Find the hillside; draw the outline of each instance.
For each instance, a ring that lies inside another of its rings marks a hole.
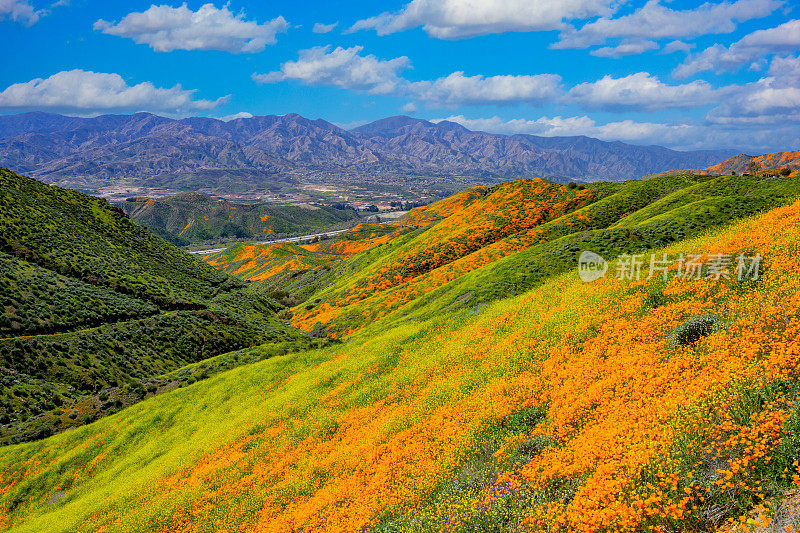
[[[741,154],[728,158],[716,164],[703,169],[688,169],[677,171],[667,171],[656,175],[664,175],[690,174],[701,175],[705,174],[718,175],[724,175],[733,173],[742,174],[752,172],[751,164],[756,164],[756,172],[759,174],[780,175],[781,170],[788,171],[790,176],[797,177],[800,173],[800,151],[787,151],[753,156]]]
[[[800,280],[800,183],[795,178],[684,176],[578,188],[531,180],[466,191],[456,197],[408,213],[409,229],[334,264],[334,282],[312,294],[312,311],[323,325],[333,323],[316,298],[358,298],[369,316],[338,343],[310,351],[272,357],[154,397],[94,423],[38,442],[0,448],[0,526],[15,531],[296,531],[313,532],[532,531],[745,531],[735,524],[798,528],[791,488],[800,482],[797,451],[800,446]],[[645,251],[671,258],[672,268],[649,279],[615,278],[626,262],[618,254]],[[588,248],[610,259],[607,277],[582,283],[574,271],[577,254]],[[396,300],[369,303],[366,288],[379,298],[415,280],[426,280],[418,295],[381,313],[374,310]],[[678,258],[699,255],[699,277],[678,276]],[[738,260],[752,268],[755,256],[762,257],[761,269],[736,271]],[[451,280],[429,274],[451,265]],[[336,249],[333,240],[319,249],[322,254]],[[255,359],[264,347],[242,352]]]
[[[768,172],[774,172],[787,168],[795,174],[800,173],[800,151],[789,151],[753,156],[740,155],[725,160],[706,169],[709,173],[728,174],[732,172],[742,173],[749,172],[751,163],[757,164],[759,173]]]
[[[562,180],[628,179],[676,168],[701,168],[733,154],[729,151],[680,152],[656,146],[636,146],[618,142],[606,142],[586,137],[540,137],[529,135],[504,135],[470,131],[452,122],[433,123],[407,117],[391,117],[348,131],[323,120],[310,120],[295,114],[234,119],[228,122],[199,117],[175,120],[145,113],[80,118],[40,113],[0,116],[0,165],[54,184],[102,194],[141,188],[163,191],[211,191],[215,194],[239,194],[250,191],[276,193],[300,183],[370,184],[371,188],[437,186],[458,191],[466,185],[487,184],[533,175]]]
[[[351,208],[338,209],[333,207],[312,205],[298,206],[261,203],[251,204],[240,204],[198,193],[184,193],[155,199],[141,198],[130,198],[119,205],[133,221],[146,227],[152,232],[179,246],[202,242],[239,239],[267,240],[275,238],[309,234],[325,230],[360,219],[360,214]]]
[[[186,365],[265,342],[302,346],[310,344],[304,336],[275,319],[279,304],[247,290],[242,282],[212,268],[132,223],[122,211],[104,200],[51,186],[0,168],[0,346],[0,443],[44,436],[97,418],[155,393],[196,380],[193,372],[167,376]],[[217,364],[205,366],[205,375],[217,368]]]

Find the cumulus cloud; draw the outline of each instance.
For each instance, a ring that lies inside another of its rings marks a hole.
[[[640,54],[646,51],[659,48],[656,42],[648,40],[643,40],[641,41],[624,42],[614,47],[604,47],[591,51],[590,54],[599,57],[619,58],[624,56]]]
[[[779,125],[794,122],[800,122],[800,87],[797,83],[797,77],[792,84],[787,80],[768,76],[757,81],[744,85],[721,105],[707,113],[706,118],[709,122],[720,124],[770,124]]]
[[[662,54],[669,54],[677,52],[683,52],[689,54],[695,45],[691,44],[678,40],[674,40],[666,44],[662,50]]]
[[[338,22],[329,24],[315,23],[312,29],[313,33],[321,34],[331,32],[338,24]]]
[[[502,75],[485,77],[481,75],[468,76],[460,71],[438,79],[412,82],[401,76],[402,72],[410,66],[408,58],[403,56],[387,60],[380,59],[373,55],[362,55],[363,47],[359,46],[348,48],[324,46],[300,51],[298,60],[283,63],[280,70],[263,74],[253,73],[253,79],[260,83],[273,83],[290,80],[296,80],[308,85],[323,85],[363,91],[373,94],[388,94],[423,101],[432,106],[442,106],[521,103],[538,104],[558,98],[562,92],[560,88],[561,77],[553,74],[523,75]]]
[[[509,104],[520,103],[539,104],[557,99],[561,93],[560,85],[561,77],[554,74],[524,75],[502,75],[486,77],[481,75],[465,76],[464,72],[459,71],[435,80],[409,83],[403,90],[417,98],[433,105],[449,106],[454,105]]]
[[[693,37],[707,34],[730,33],[736,28],[737,23],[766,16],[784,4],[784,0],[738,0],[734,2],[705,3],[694,9],[684,10],[674,10],[662,5],[660,0],[649,0],[645,5],[631,14],[613,19],[605,16],[578,29],[570,27],[561,32],[559,41],[553,44],[552,48],[584,48],[605,43],[608,39],[649,40],[682,37]]]
[[[37,10],[30,4],[28,0],[0,0],[0,21],[7,19],[24,24],[28,26],[35,24],[45,12],[44,10]]]
[[[632,109],[648,111],[671,108],[690,108],[714,104],[725,90],[715,89],[708,82],[699,81],[678,85],[668,85],[646,72],[640,72],[616,79],[608,74],[598,81],[582,83],[569,90],[567,100],[593,109],[618,110]]]
[[[678,139],[681,135],[690,132],[694,125],[686,124],[663,124],[628,120],[599,124],[593,119],[587,116],[561,117],[542,117],[534,120],[516,119],[505,120],[498,117],[470,119],[462,115],[456,115],[443,119],[458,123],[469,129],[496,133],[513,134],[531,134],[543,136],[567,136],[584,135],[606,140],[614,140],[643,143],[658,142],[663,143],[670,139]]]
[[[727,47],[716,44],[689,58],[675,69],[674,73],[675,77],[684,78],[705,71],[723,71],[736,69],[761,57],[769,54],[796,51],[800,46],[800,20],[795,19],[782,24],[774,28],[759,30],[747,35],[740,40]]]
[[[769,68],[768,74],[785,83],[800,85],[800,55],[796,56],[774,57]]]
[[[179,8],[166,5],[152,5],[145,12],[132,12],[115,24],[101,19],[94,23],[94,29],[109,34],[129,38],[140,44],[148,44],[154,51],[167,52],[175,50],[217,50],[235,53],[252,53],[264,51],[266,44],[275,44],[277,33],[286,32],[289,26],[286,20],[280,16],[264,24],[245,20],[244,13],[233,14],[226,5],[219,9],[209,3],[200,7],[197,11],[191,11],[184,2]]]
[[[495,33],[510,32],[544,31],[565,28],[565,20],[611,15],[619,2],[614,0],[482,0],[478,2],[471,0],[413,0],[398,12],[382,14],[356,22],[349,31],[373,29],[380,35],[390,34],[421,26],[428,35],[442,39],[457,39]]]
[[[401,107],[401,112],[408,114],[412,114],[416,113],[418,109],[417,105],[413,102],[408,102]]]
[[[120,75],[113,73],[101,73],[77,69],[57,73],[47,78],[38,78],[22,83],[13,84],[0,93],[0,109],[13,110],[38,109],[47,109],[52,111],[90,115],[102,112],[130,112],[143,111],[162,112],[179,115],[216,108],[227,101],[228,96],[213,100],[193,99],[195,90],[185,90],[179,85],[169,88],[158,88],[150,82],[144,82],[134,85],[128,85]]]
[[[382,60],[373,55],[361,55],[362,46],[347,48],[338,47],[330,51],[330,46],[323,46],[300,51],[298,60],[283,63],[280,70],[264,74],[253,74],[253,79],[260,83],[273,83],[286,80],[297,80],[305,84],[333,86],[347,89],[362,90],[374,94],[387,94],[393,92],[403,82],[398,73],[409,67],[409,59],[404,56],[388,60]]]
[[[253,117],[253,114],[248,112],[240,112],[222,117],[218,119],[226,122],[233,120],[243,118],[245,119]]]
[[[504,119],[496,116],[489,118],[468,118],[463,115],[454,115],[441,120],[456,122],[471,130],[508,134],[529,134],[549,137],[583,135],[609,141],[620,141],[638,144],[654,144],[680,150],[733,148],[752,153],[764,153],[785,150],[787,146],[794,146],[800,131],[800,127],[795,125],[783,125],[767,130],[754,130],[748,127],[730,126],[693,122],[658,123],[654,122],[638,122],[631,120],[615,121],[602,124],[587,116],[561,117],[543,117],[536,119]]]

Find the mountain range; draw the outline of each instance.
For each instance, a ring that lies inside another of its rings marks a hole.
[[[405,183],[409,181],[435,182],[454,178],[466,184],[492,183],[514,178],[536,176],[558,180],[628,179],[676,168],[704,168],[736,153],[729,150],[677,151],[657,146],[639,146],[584,137],[542,137],[530,135],[506,135],[472,131],[454,122],[443,121],[436,123],[404,116],[390,117],[348,130],[321,119],[310,120],[296,114],[262,116],[228,121],[197,117],[178,120],[142,113],[81,118],[37,112],[0,116],[0,165],[50,183],[96,193],[103,188],[123,185],[166,189],[172,191],[208,189],[221,193],[254,190],[277,190],[284,186],[304,182],[349,183]]]

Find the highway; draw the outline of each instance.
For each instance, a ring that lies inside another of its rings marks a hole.
[[[253,243],[245,243],[258,245],[295,242],[309,240],[318,237],[328,237],[338,235],[346,232],[353,228],[347,228],[345,229],[337,230],[307,235],[267,241],[261,241]],[[378,215],[384,219],[380,224],[387,224],[395,221],[408,211],[396,211]],[[235,243],[230,246],[212,249],[193,251],[187,253],[198,255],[206,255],[221,252],[235,245]]]
[[[249,244],[253,244],[257,245],[268,244],[285,243],[302,241],[312,239],[316,237],[320,237],[333,236],[344,233],[350,229],[349,227],[348,229],[336,230],[322,233],[306,235],[268,241],[261,241],[253,243],[246,243]],[[202,255],[206,255],[223,251],[230,247],[222,247],[213,249],[194,251],[189,251],[190,254]]]

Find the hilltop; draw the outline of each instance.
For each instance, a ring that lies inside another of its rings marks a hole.
[[[504,135],[471,131],[450,121],[435,123],[403,116],[383,119],[348,131],[322,119],[310,120],[295,114],[240,118],[228,122],[198,117],[176,120],[143,113],[80,118],[41,113],[0,116],[0,164],[54,184],[108,196],[124,191],[140,189],[171,192],[200,190],[217,194],[265,193],[275,194],[306,182],[340,186],[367,185],[373,190],[430,188],[457,191],[468,185],[488,184],[533,175],[560,180],[628,179],[673,168],[702,167],[734,154],[726,150],[682,152],[655,146],[638,146],[583,137],[539,137],[531,135]]]
[[[800,151],[786,151],[754,156],[741,154],[728,158],[716,164],[703,169],[688,169],[677,171],[670,171],[657,174],[657,176],[683,174],[690,174],[701,175],[705,174],[716,175],[724,175],[734,173],[740,174],[751,173],[754,165],[758,174],[780,175],[782,169],[787,169],[790,175],[796,177],[800,172]]]
[[[254,281],[254,290],[271,291],[288,283],[308,289],[308,302],[283,313],[305,328],[341,336],[344,342],[272,357],[148,399],[89,425],[38,442],[0,448],[0,526],[17,531],[259,531],[350,532],[558,530],[581,531],[738,531],[733,522],[775,523],[775,528],[797,527],[790,488],[800,480],[797,463],[800,431],[800,297],[798,246],[800,239],[800,181],[795,178],[724,176],[672,176],[649,180],[569,186],[533,179],[470,189],[443,201],[413,210],[380,234],[367,225],[343,238],[292,246],[241,247],[207,260]],[[672,265],[654,277],[615,276],[626,271],[626,253],[648,252]],[[608,259],[608,276],[588,284],[579,280],[574,269],[579,252],[590,249]],[[689,256],[702,268],[696,277],[680,275]],[[293,254],[304,264],[281,268]],[[247,352],[255,357],[270,347],[253,347]]]
[[[152,232],[179,246],[206,241],[245,239],[261,240],[314,233],[360,219],[358,212],[344,204],[339,207],[323,205],[284,205],[269,203],[241,204],[198,193],[183,193],[154,199],[133,197],[121,202],[120,206],[132,220],[147,227]]]
[[[282,307],[268,298],[248,290],[245,283],[216,270],[172,246],[128,219],[123,212],[104,200],[51,186],[0,168],[0,383],[0,443],[42,437],[92,420],[147,397],[192,382],[234,364],[228,357],[191,370],[185,366],[258,344],[300,347],[310,344],[307,338],[273,317]]]

